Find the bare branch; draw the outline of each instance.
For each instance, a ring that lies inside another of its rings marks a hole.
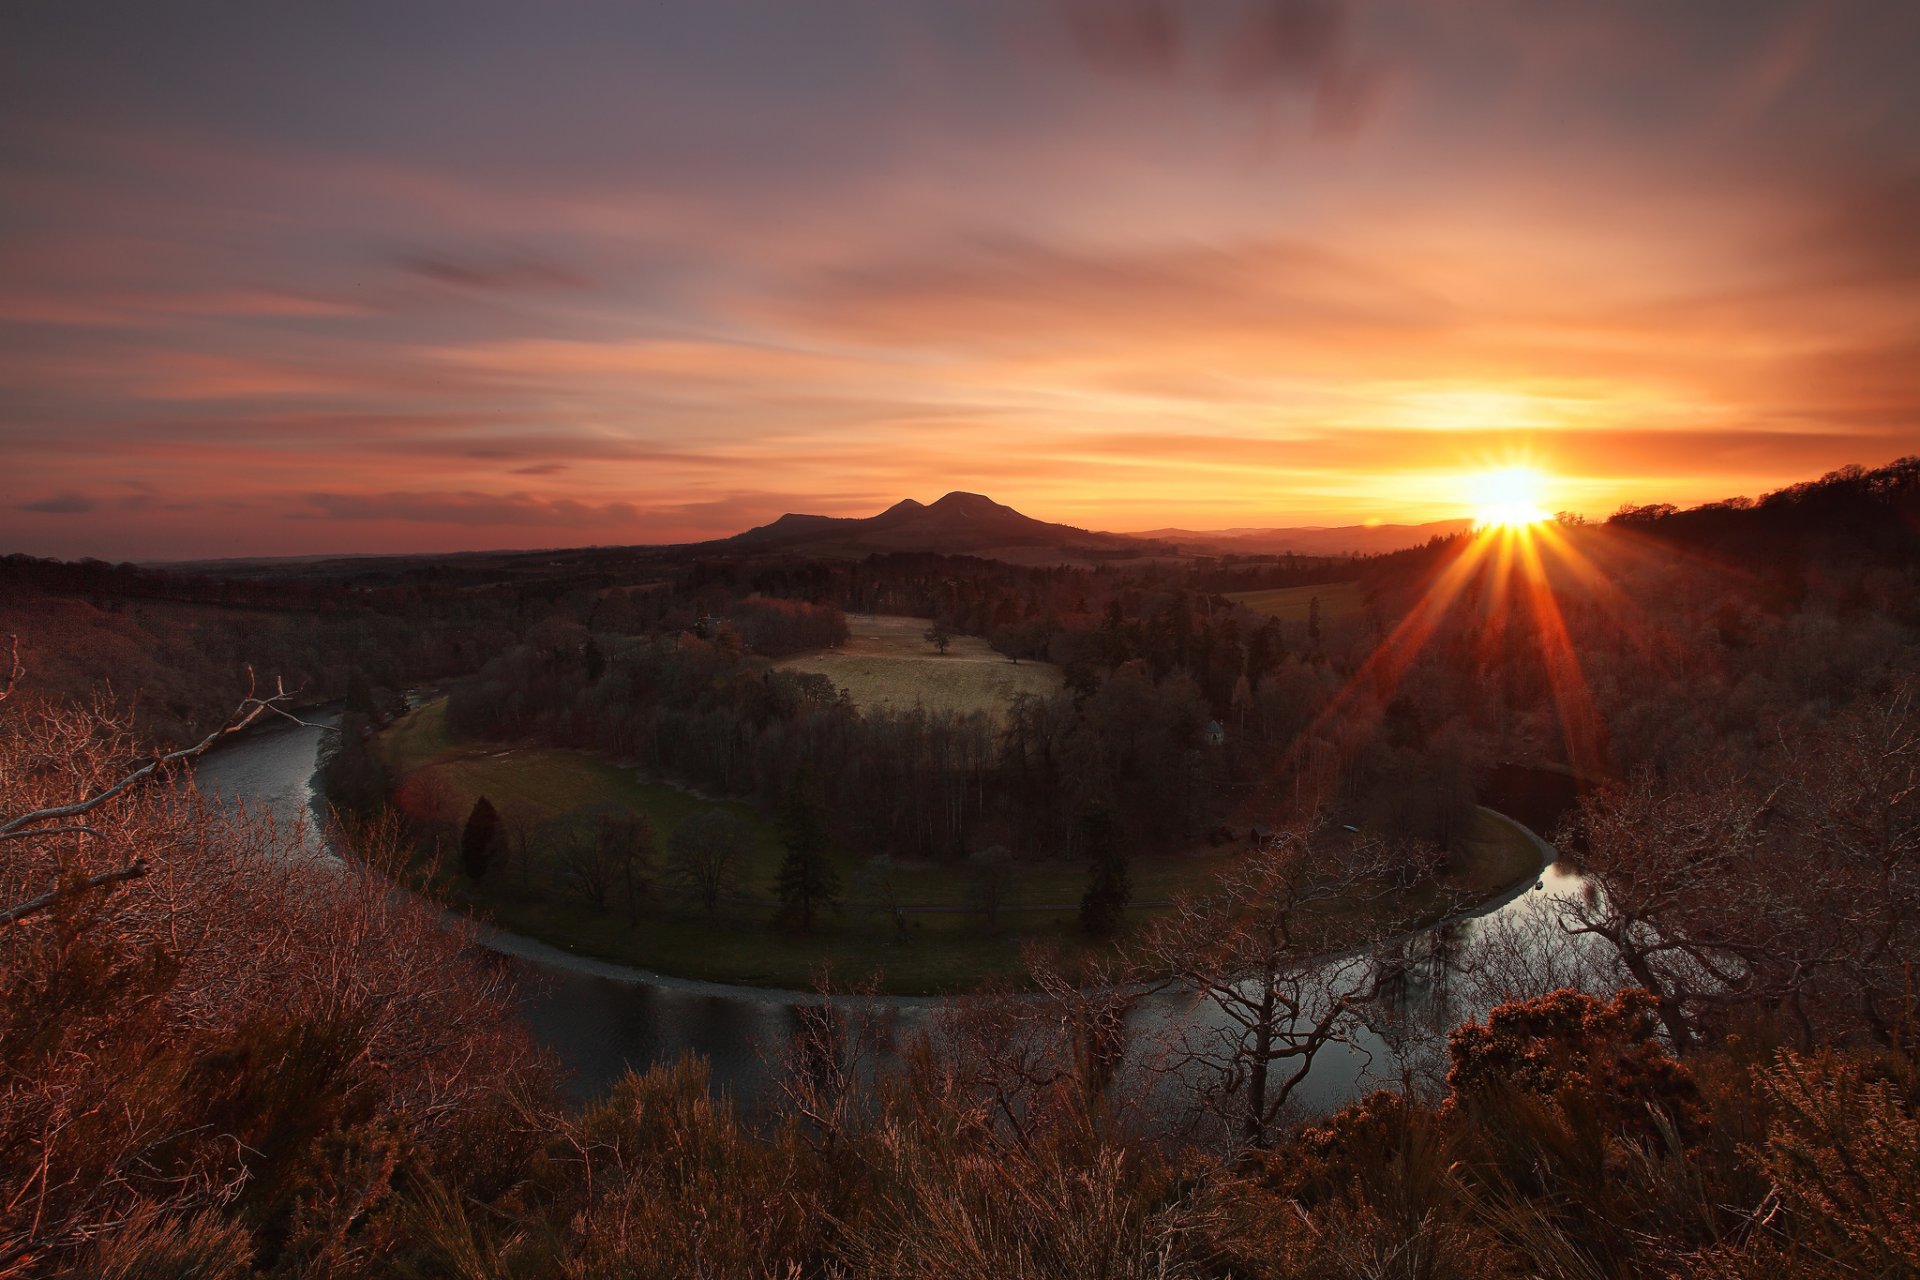
[[[0,913],[0,926],[9,925],[52,906],[63,897],[91,889],[144,877],[148,873],[144,861],[137,860],[127,867],[89,877],[70,886],[57,888]]]
[[[84,835],[99,838],[103,836],[102,832],[84,824],[71,824],[62,826],[31,828],[0,834],[0,841],[59,836],[60,835]]]
[[[1329,1045],[1349,1043],[1361,1011],[1379,998],[1382,979],[1375,952],[1410,921],[1397,899],[1403,868],[1422,865],[1417,848],[1392,846],[1371,836],[1348,843],[1325,839],[1311,828],[1280,833],[1239,866],[1223,872],[1206,895],[1181,899],[1149,931],[1144,945],[1151,966],[1189,988],[1209,1012],[1172,1036],[1155,1070],[1194,1089],[1200,1101],[1250,1146],[1266,1145],[1318,1054]]]
[[[294,716],[281,705],[294,696],[276,681],[276,694],[266,698],[254,697],[250,670],[250,686],[248,695],[225,722],[195,744],[161,755],[93,796],[70,804],[31,811],[0,823],[0,837],[7,837],[37,824],[83,815],[121,795],[174,765],[197,758],[221,739],[248,727],[264,714],[273,713],[301,725],[309,724]]]

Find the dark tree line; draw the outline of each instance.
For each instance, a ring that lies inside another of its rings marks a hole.
[[[1713,550],[1746,561],[1778,556],[1784,552],[1800,565],[1828,556],[1910,563],[1920,551],[1920,456],[1908,456],[1874,469],[1854,465],[1753,498],[1737,497],[1684,510],[1669,504],[1625,505],[1609,519],[1609,525],[1669,541]]]

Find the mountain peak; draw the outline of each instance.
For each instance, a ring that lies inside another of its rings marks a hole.
[[[934,512],[996,513],[1013,511],[985,495],[964,491],[951,491],[930,505],[927,509]]]

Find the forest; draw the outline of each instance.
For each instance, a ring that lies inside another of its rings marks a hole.
[[[1920,1275],[1920,459],[1740,501],[1449,539],[1358,562],[1156,563],[1045,570],[909,554],[839,562],[569,561],[552,581],[496,567],[389,566],[372,578],[252,578],[240,603],[138,573],[6,563],[11,650],[0,729],[0,1276],[833,1277],[1839,1277]],[[1163,851],[1223,823],[1263,828],[1245,861],[1082,964],[1032,952],[1026,981],[954,996],[902,1044],[826,978],[774,1053],[775,1096],[749,1104],[714,1089],[701,1060],[660,1063],[580,1106],[518,1015],[511,970],[429,898],[393,890],[419,880],[418,832],[392,810],[371,734],[401,690],[442,684],[449,725],[486,739],[588,749],[781,816],[788,839],[962,861],[996,845],[1021,858]],[[1397,1022],[1384,978],[1404,932],[1389,906],[1335,935],[1328,904],[1377,899],[1411,846],[1444,852],[1463,812],[1515,764],[1571,780],[1551,837],[1592,885],[1529,935],[1477,934],[1457,968],[1489,1012],[1454,1027]],[[855,710],[824,679],[773,670],[770,659],[844,638],[846,612],[912,613],[1065,672],[1064,688],[990,716]],[[269,818],[216,805],[190,785],[195,759],[234,732],[340,697],[349,704],[328,772],[348,822],[348,858],[288,862]],[[1405,1075],[1326,1115],[1297,1105],[1298,1071],[1363,1028],[1407,1042]],[[1241,1034],[1154,1046],[1169,1069],[1142,1074],[1138,1001],[1171,981],[1214,1005]],[[1341,617],[1264,620],[1226,592],[1358,580],[1366,607]]]

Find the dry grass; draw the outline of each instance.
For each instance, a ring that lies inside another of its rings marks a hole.
[[[931,624],[928,620],[888,615],[848,615],[851,637],[844,647],[795,656],[777,664],[780,668],[826,675],[863,710],[886,708],[905,710],[920,704],[930,710],[984,711],[997,717],[1017,693],[1048,695],[1062,687],[1062,673],[1054,664],[1030,661],[1013,662],[977,637],[953,636],[948,653],[939,655],[923,636]]]

